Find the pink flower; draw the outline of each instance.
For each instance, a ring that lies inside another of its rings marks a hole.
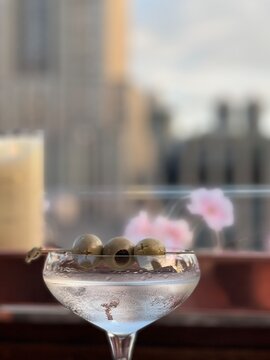
[[[138,216],[135,217],[130,220],[126,227],[124,232],[124,236],[131,240],[135,242],[137,242],[147,237],[154,237],[155,235],[153,224],[149,217],[147,212],[145,211],[141,211]]]
[[[203,188],[195,190],[191,193],[190,198],[190,202],[187,207],[189,211],[193,214],[202,216],[205,221],[210,228],[216,231],[221,231],[225,227],[233,225],[234,221],[234,214],[232,202],[224,194],[221,189],[214,189],[210,190]]]
[[[189,248],[191,245],[193,237],[193,234],[186,220],[182,219],[175,220],[171,220],[166,217],[160,216],[151,219],[146,211],[141,211],[139,215],[131,219],[127,225],[124,231],[124,236],[133,241],[137,242],[145,238],[150,237],[158,239],[162,241],[168,250],[185,249]]]
[[[165,217],[160,216],[156,218],[154,223],[156,230],[157,238],[159,238],[163,241],[167,248],[173,250],[181,248],[182,249],[186,249],[190,248],[192,243],[193,237],[193,233],[189,226],[188,222],[186,220],[182,219],[175,220],[171,220]]]

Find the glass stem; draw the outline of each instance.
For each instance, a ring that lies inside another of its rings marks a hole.
[[[131,360],[134,343],[136,335],[136,333],[130,334],[131,335],[126,335],[118,336],[111,333],[107,333],[111,347],[112,351],[113,359],[116,360]]]

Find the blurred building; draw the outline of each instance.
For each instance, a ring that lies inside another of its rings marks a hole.
[[[270,181],[270,164],[267,157],[270,152],[270,141],[260,133],[259,126],[262,110],[259,101],[252,100],[241,106],[236,106],[225,101],[218,102],[215,108],[216,128],[209,134],[191,139],[187,142],[172,144],[167,163],[171,169],[167,174],[171,184],[199,187],[203,186],[214,187],[224,187],[234,185],[239,186],[268,185]],[[257,198],[247,198],[242,201],[241,209],[237,209],[237,226],[228,238],[235,247],[259,248],[263,247],[262,240],[269,231],[267,218],[270,214],[270,206],[268,202]],[[243,122],[242,132],[237,134],[234,129],[238,122]],[[173,173],[173,178],[168,176]]]
[[[259,132],[259,125],[261,110],[259,103],[255,101],[250,101],[243,107],[237,110],[237,117],[233,117],[234,109],[229,103],[225,102],[218,103],[215,110],[216,122],[216,128],[211,132],[204,136],[193,138],[182,144],[178,141],[178,148],[179,152],[174,165],[177,170],[177,177],[176,182],[179,184],[195,186],[199,184],[214,185],[223,185],[243,184],[247,185],[262,184],[268,184],[270,179],[270,166],[267,161],[267,155],[270,149],[269,141]],[[241,118],[245,125],[243,130],[240,134],[236,134],[234,130],[235,122],[241,121]]]
[[[82,186],[123,183],[141,181],[153,181],[155,162],[154,157],[155,139],[151,130],[150,97],[143,94],[126,80],[126,36],[128,25],[126,0],[0,0],[0,130],[4,131],[17,128],[44,129],[47,137],[47,185],[63,185]]]

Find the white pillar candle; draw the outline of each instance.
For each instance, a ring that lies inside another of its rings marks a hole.
[[[23,252],[34,246],[42,246],[44,230],[43,218],[44,168],[44,144],[42,132],[34,132],[34,133],[14,135],[14,134],[0,136],[0,251]]]

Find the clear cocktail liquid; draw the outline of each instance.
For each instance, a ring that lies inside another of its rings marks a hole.
[[[95,325],[111,333],[118,335],[129,334],[135,332],[169,313],[185,301],[189,296],[197,285],[199,278],[180,276],[176,273],[160,274],[162,273],[145,274],[141,273],[130,279],[119,279],[119,276],[109,275],[105,279],[96,279],[79,276],[65,277],[52,275],[44,277],[46,284],[51,292],[58,301],[78,315]]]

